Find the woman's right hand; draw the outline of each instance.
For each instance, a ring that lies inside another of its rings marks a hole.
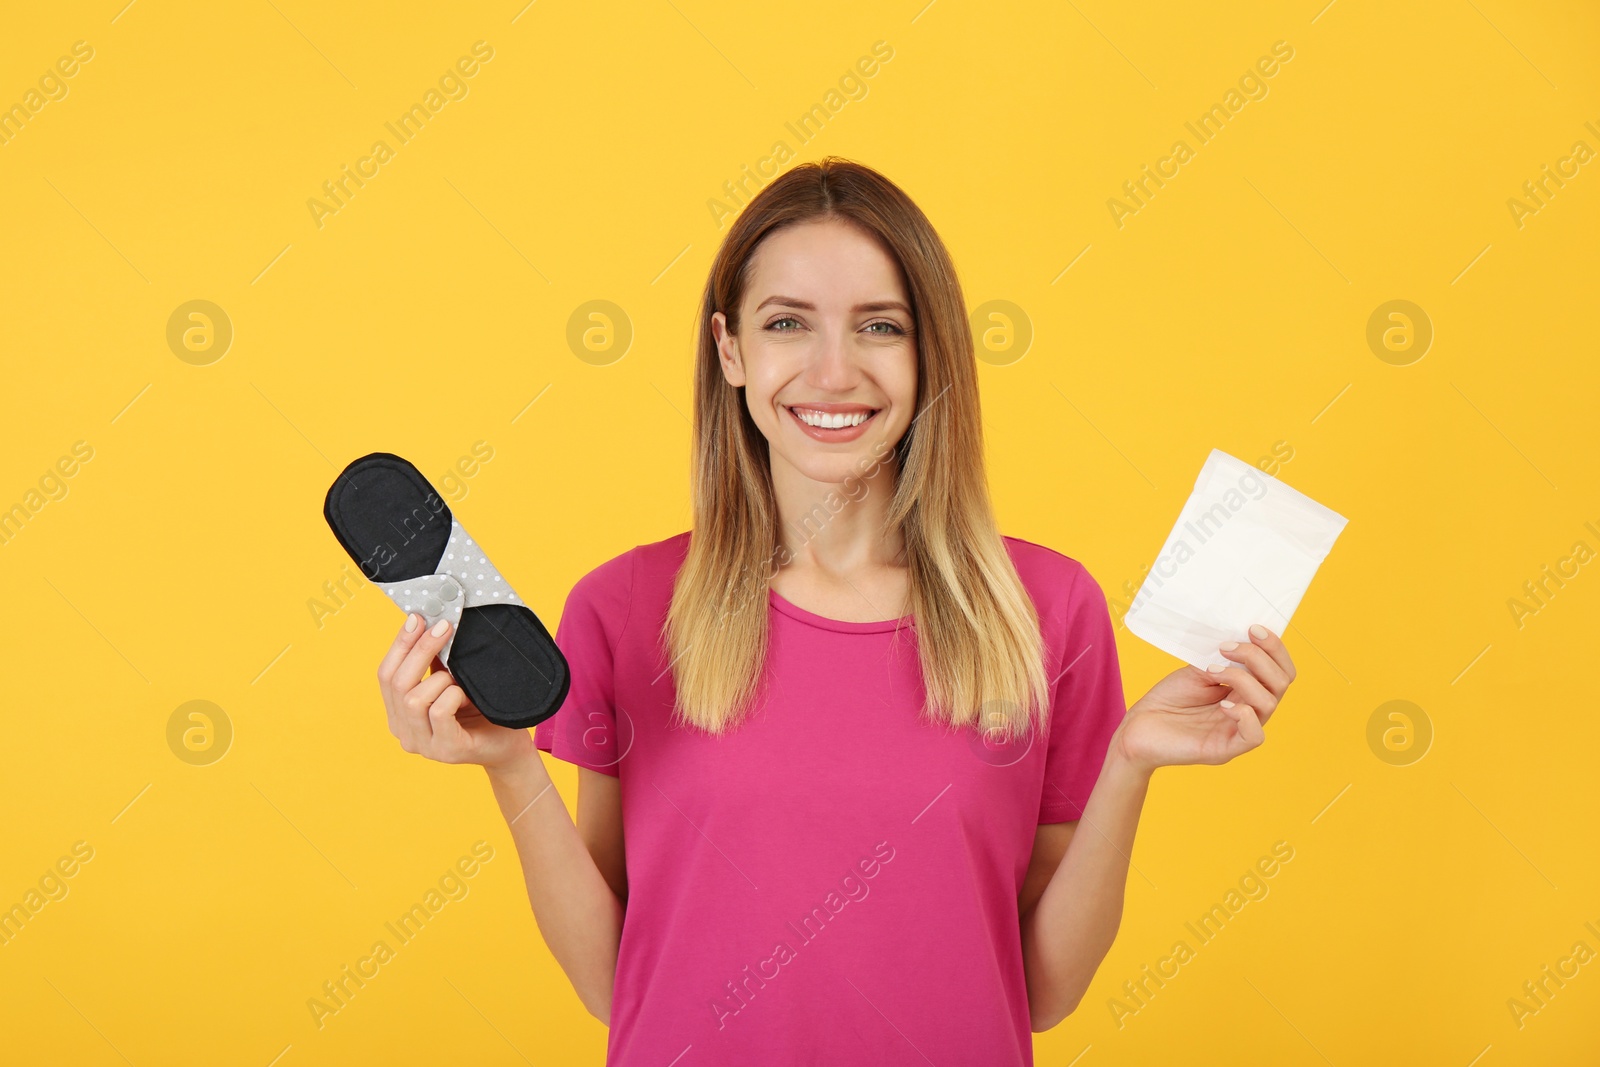
[[[442,620],[431,630],[425,630],[421,617],[410,613],[380,665],[377,674],[390,729],[405,751],[448,764],[476,763],[491,771],[504,768],[537,753],[530,731],[503,727],[486,720],[437,657],[450,635],[449,620]]]

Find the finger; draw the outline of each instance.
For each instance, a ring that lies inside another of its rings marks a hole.
[[[392,684],[396,691],[403,693],[415,686],[449,638],[450,625],[448,619],[441,619],[433,628],[423,633],[407,653],[393,676]]]
[[[429,711],[431,704],[455,681],[447,671],[430,674],[408,690],[400,694],[395,715],[399,721],[398,735],[410,745],[408,751],[424,751],[433,742],[433,734]]]
[[[1191,668],[1199,684],[1209,687],[1222,687],[1222,683],[1218,679],[1217,675],[1210,672],[1209,668],[1191,664]]]
[[[423,632],[420,617],[409,612],[402,626],[380,664],[378,671],[379,681],[386,684],[392,678],[405,656],[409,652]]]
[[[440,659],[436,657],[430,669],[434,672],[446,672],[447,668]],[[469,695],[465,700],[463,707],[475,712],[478,710]]]
[[[1219,670],[1214,665],[1211,671],[1212,679],[1230,687],[1229,700],[1247,703],[1258,709],[1265,715],[1270,715],[1277,705],[1277,697],[1266,688],[1256,677],[1243,667],[1231,666]]]
[[[436,669],[409,691],[405,698],[405,702],[411,710],[425,711],[450,685],[455,684],[453,676],[446,670]]]
[[[1218,649],[1225,658],[1242,662],[1258,680],[1280,699],[1291,681],[1283,670],[1265,649],[1251,642],[1229,642]]]
[[[1257,624],[1250,626],[1249,632],[1253,643],[1266,651],[1291,682],[1295,679],[1297,673],[1290,654],[1280,637],[1264,626]]]
[[[1264,742],[1265,736],[1261,721],[1255,709],[1249,705],[1230,701],[1223,702],[1223,706],[1235,718],[1239,740],[1242,746],[1241,751],[1247,751],[1256,747]]]
[[[466,695],[460,686],[451,684],[432,702],[427,711],[434,743],[446,752],[453,750],[458,751],[470,743],[466,733],[456,718],[457,713],[467,701]]]
[[[474,703],[469,695],[464,695],[463,703],[457,710],[457,721],[459,722],[463,712],[481,716],[481,713]],[[432,670],[436,672],[444,672],[448,669],[436,657]],[[454,682],[453,676],[447,675]]]

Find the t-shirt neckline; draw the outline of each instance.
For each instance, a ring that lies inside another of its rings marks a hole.
[[[855,622],[831,619],[806,610],[782,597],[776,590],[769,586],[769,604],[780,612],[803,623],[822,629],[848,633],[874,633],[891,631],[905,627],[911,627],[914,621],[914,614],[895,619],[864,622]]]

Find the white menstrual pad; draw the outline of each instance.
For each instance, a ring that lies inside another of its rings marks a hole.
[[[1222,451],[1212,449],[1196,480],[1195,487],[1124,619],[1131,633],[1197,667],[1229,662],[1218,651],[1224,642],[1249,642],[1248,626],[1259,622],[1281,637],[1317,570],[1349,520],[1261,470]]]

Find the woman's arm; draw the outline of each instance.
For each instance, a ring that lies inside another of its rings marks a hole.
[[[1115,938],[1122,916],[1124,891],[1134,838],[1150,775],[1131,766],[1120,755],[1114,741],[1079,822],[1039,826],[1030,878],[1036,870],[1054,870],[1030,907],[1025,885],[1021,930],[1032,1030],[1038,1033],[1052,1028],[1075,1009]]]
[[[581,767],[577,826],[573,822],[527,732],[521,731],[529,740],[529,753],[506,765],[486,768],[497,801],[508,822],[519,856],[534,917],[543,938],[587,1010],[608,1026],[626,893],[617,778]]]
[[[1223,656],[1242,665],[1203,670],[1188,665],[1162,679],[1129,710],[1113,736],[1099,776],[1076,830],[1063,831],[1042,825],[1035,843],[1035,865],[1046,866],[1053,846],[1065,847],[1065,854],[1031,908],[1025,898],[1019,914],[1032,1029],[1036,1032],[1050,1029],[1075,1010],[1114,939],[1121,921],[1125,886],[1135,834],[1151,776],[1157,767],[1186,764],[1221,764],[1263,743],[1263,727],[1296,675],[1293,663],[1280,639],[1262,626],[1251,627],[1251,642],[1222,648]],[[1070,845],[1058,845],[1066,834]]]
[[[602,1022],[609,1022],[625,895],[619,790],[616,780],[595,770],[580,769],[579,831],[554,787],[529,731],[496,726],[481,715],[437,658],[450,630],[447,622],[428,632],[410,615],[377,671],[390,729],[405,750],[445,763],[475,763],[484,767],[516,844],[536,924],[585,1007]]]

